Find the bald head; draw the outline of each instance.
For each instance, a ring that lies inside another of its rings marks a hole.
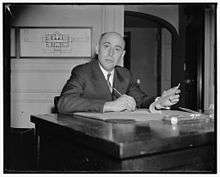
[[[125,43],[124,39],[120,33],[114,32],[104,32],[106,33],[102,33],[100,38],[99,41],[99,45],[100,45],[102,40],[106,38],[110,38],[109,37],[114,39],[115,38],[119,39],[120,40],[121,40],[122,45],[121,46],[123,49],[124,51]]]
[[[96,52],[98,55],[98,59],[101,66],[107,71],[112,71],[114,68],[118,63],[124,56],[125,52],[124,50],[125,46],[125,42],[123,38],[119,33],[115,32],[106,32],[108,33],[103,33],[100,38],[99,42],[96,48]]]

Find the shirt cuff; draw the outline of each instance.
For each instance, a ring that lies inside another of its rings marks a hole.
[[[160,110],[158,109],[164,108],[160,105],[159,101],[158,101],[160,97],[156,97],[154,103],[155,101],[155,109]]]

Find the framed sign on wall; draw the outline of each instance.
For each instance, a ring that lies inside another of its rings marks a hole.
[[[91,57],[92,51],[91,28],[84,27],[82,28],[80,27],[54,27],[25,27],[19,29],[20,39],[19,37],[20,43],[20,57]]]

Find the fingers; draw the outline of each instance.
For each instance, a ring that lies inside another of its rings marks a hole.
[[[159,101],[159,105],[160,104],[162,108],[171,106],[177,103],[179,100],[180,95],[176,95],[174,94],[172,95],[168,96],[170,95],[160,97]]]
[[[130,111],[134,111],[136,108],[136,102],[133,97],[126,95],[122,95],[120,98],[121,103],[125,106],[126,109]]]
[[[176,104],[179,100],[180,99],[173,99],[169,101],[173,104],[172,105]]]
[[[115,112],[118,112],[126,110],[125,106],[123,105],[118,101],[108,101],[110,102],[106,102],[103,107],[103,112],[113,112],[111,111]]]
[[[134,98],[127,95],[123,95],[121,96],[117,99],[113,101],[110,101],[105,103],[103,108],[103,112],[112,112],[110,111],[118,112],[127,110],[128,111],[134,111],[136,108],[136,102]]]
[[[169,99],[174,100],[175,99],[179,99],[180,95],[172,95],[172,97],[171,95]]]
[[[179,87],[177,86],[178,87],[174,87],[165,91],[163,91],[162,96],[166,96],[170,95],[177,94],[181,93],[181,90],[177,88]]]
[[[136,103],[134,99],[135,98],[133,98],[129,96],[128,96],[124,99],[126,100],[125,103],[127,107],[126,108],[130,111],[134,111],[136,108]]]
[[[181,92],[181,90],[179,89],[177,89],[175,93],[176,94],[182,93]]]
[[[172,105],[176,104],[179,100],[180,95],[179,97],[179,95],[175,95],[171,97],[170,96],[169,101],[171,104]]]

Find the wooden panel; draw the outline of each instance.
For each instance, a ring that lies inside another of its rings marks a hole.
[[[72,68],[78,65],[89,61],[88,59],[76,60],[77,61],[71,60],[61,60],[41,59],[35,59],[30,60],[12,60],[11,69],[11,89],[13,93],[60,93],[61,90],[67,79],[70,77]]]
[[[50,101],[45,99],[41,99],[35,100],[37,99],[30,100],[32,99],[26,99],[28,100],[23,100],[20,102],[14,102],[11,106],[12,111],[11,112],[11,127],[14,128],[34,128],[34,124],[30,122],[30,115],[34,113],[36,114],[40,112],[43,113],[47,113],[51,112],[52,106],[53,108],[53,103],[49,102]]]
[[[10,41],[11,39],[10,43],[11,47],[10,50],[11,54],[10,52],[11,57],[15,57],[16,55],[16,46],[15,48],[16,44],[15,33],[15,28],[12,28],[11,30],[11,34],[10,37],[11,37]]]
[[[102,33],[111,31],[110,32],[114,31],[120,33],[123,37],[124,35],[124,6],[122,5],[109,5],[105,6],[101,6],[102,10],[101,12],[102,12],[101,18],[102,24]],[[120,61],[118,61],[118,65],[123,66],[123,59],[122,57]]]
[[[65,59],[61,58],[53,59],[48,59],[44,58],[40,59],[26,58],[28,59],[13,59],[11,62],[11,66],[12,72],[21,72],[24,70],[44,70],[48,71],[59,70],[70,70],[73,66],[77,65],[90,61],[90,59]]]
[[[124,22],[123,24],[124,18],[124,7],[121,5],[110,5],[106,6],[102,6],[102,13],[103,19],[102,17],[103,31],[101,32],[115,31],[121,34],[122,35],[124,35]]]
[[[75,66],[89,61],[89,59],[58,59],[54,60],[50,59],[26,59],[22,60],[20,59],[13,59],[11,62],[11,127],[18,128],[32,128],[34,125],[30,122],[29,118],[31,114],[44,113],[50,113],[53,109],[53,101],[54,97],[60,95],[62,88],[69,77],[70,77],[72,68]]]
[[[215,88],[217,85],[215,81],[215,77],[216,75],[214,66],[216,63],[215,59],[216,55],[215,48],[216,42],[215,29],[216,31],[215,23],[216,25],[215,18],[215,9],[213,4],[213,7],[205,10],[205,37],[204,56],[204,102],[204,110],[206,110],[210,109],[210,105],[214,105],[215,97]]]
[[[161,48],[162,46],[161,60],[161,93],[165,90],[171,88],[171,61],[172,51],[171,53],[172,47],[172,37],[170,32],[164,28],[162,30],[162,41]]]
[[[56,73],[56,71],[53,72],[55,73],[48,73],[50,72],[44,73],[39,71],[38,73],[32,73],[34,72],[26,73],[17,73],[17,75],[13,75],[11,78],[12,84],[11,82],[12,88],[12,92],[21,93],[47,93],[49,92],[54,93],[61,92],[61,90],[67,80],[70,76],[70,72]]]

